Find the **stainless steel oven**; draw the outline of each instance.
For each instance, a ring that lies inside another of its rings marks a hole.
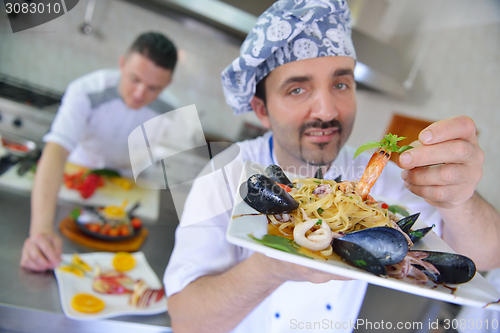
[[[38,158],[40,152],[43,146],[42,136],[49,131],[52,122],[54,118],[61,99],[62,95],[40,87],[0,74],[0,134],[11,143],[17,143],[25,145],[30,149],[25,152],[30,154],[17,154],[11,150],[4,150],[4,154],[0,158],[0,174],[5,171],[11,166],[24,160]],[[30,142],[35,143],[35,148]]]

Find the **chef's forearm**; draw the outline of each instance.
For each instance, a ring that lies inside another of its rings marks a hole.
[[[497,210],[492,206],[476,192],[466,203],[456,208],[450,209],[438,208],[441,214],[445,223],[443,229],[443,239],[457,252],[469,256],[475,263],[479,270],[488,270],[500,267],[500,258],[498,254],[500,251],[500,216]]]
[[[260,257],[254,254],[249,258],[223,273],[216,275],[209,275],[199,278],[187,286],[180,292],[169,297],[168,301],[169,313],[172,320],[172,327],[175,332],[228,332],[235,328],[244,318],[279,286],[283,282],[272,277],[265,268]]]
[[[57,195],[61,185],[64,171],[64,167],[68,154],[67,150],[55,143],[50,142],[46,144],[36,171],[31,199],[31,218],[30,235],[45,232],[50,232],[53,228],[54,219],[57,202]]]

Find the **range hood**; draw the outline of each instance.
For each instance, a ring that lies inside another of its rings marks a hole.
[[[356,21],[366,22],[367,12],[372,22],[374,16],[379,18],[383,16],[383,12],[387,9],[388,3],[384,0],[350,0],[349,4],[352,12],[353,32],[353,41],[356,51],[358,60],[355,70],[355,76],[359,86],[398,98],[404,98],[407,94],[407,90],[402,86],[406,76],[403,70],[403,58],[398,52],[382,42],[366,34],[366,23],[358,30]],[[163,6],[167,8],[203,21],[225,31],[242,40],[252,28],[257,20],[257,16],[270,6],[275,1],[269,0],[167,0],[150,0],[156,7]],[[144,1],[137,1],[129,0],[134,3],[144,5]]]

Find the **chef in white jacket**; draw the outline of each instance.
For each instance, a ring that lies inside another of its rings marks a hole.
[[[227,165],[197,179],[187,200],[181,222],[176,232],[176,244],[164,277],[172,326],[175,332],[318,332],[322,331],[349,332],[353,330],[367,284],[279,260],[231,244],[225,239],[231,216],[231,193],[236,193],[240,174],[246,160],[266,165],[275,164],[303,178],[314,176],[318,166],[322,167],[326,178],[336,178],[339,174],[347,181],[361,177],[354,171],[367,164],[368,156],[352,161],[353,149],[345,145],[353,126],[356,110],[354,70],[356,58],[351,38],[350,13],[344,0],[283,0],[277,2],[261,15],[240,49],[240,56],[222,72],[222,81],[227,103],[238,113],[253,111],[270,132],[260,138],[239,143],[233,158],[228,158]],[[472,257],[479,268],[500,266],[500,259],[495,255],[500,249],[500,219],[497,212],[474,191],[480,179],[484,156],[477,143],[474,121],[466,117],[455,117],[432,124],[421,132],[416,147],[400,155],[398,163],[403,172],[394,164],[389,165],[373,189],[373,193],[405,202],[413,210],[423,212],[426,222],[439,224],[439,232],[456,251]],[[485,236],[480,230],[490,230]],[[478,227],[469,229],[471,223]]]

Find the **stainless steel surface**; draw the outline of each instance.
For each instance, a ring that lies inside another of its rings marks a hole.
[[[2,139],[2,142],[5,149],[9,152],[14,155],[21,156],[25,156],[34,151],[37,147],[35,143],[33,141],[29,140],[10,134],[3,134],[1,135]],[[26,147],[26,151],[22,151],[9,147],[9,144],[14,144],[22,146]]]
[[[34,141],[39,146],[43,146],[42,138],[48,131],[55,116],[55,111],[42,110],[3,98],[0,97],[0,132],[3,134],[10,134],[25,138]]]
[[[170,318],[167,313],[149,316],[124,316],[111,319],[88,322],[76,321],[65,317],[61,308],[56,280],[53,272],[36,273],[20,268],[21,249],[24,241],[28,235],[30,211],[29,193],[0,188],[0,274],[1,278],[0,295],[0,331],[33,332],[96,332],[125,331],[169,332]],[[160,219],[154,224],[144,224],[149,230],[149,235],[140,250],[144,252],[149,263],[156,274],[161,280],[174,245],[174,232],[178,222],[177,216],[169,191],[161,191]],[[64,253],[77,253],[95,252],[95,250],[74,243],[61,234],[64,241],[63,248]],[[75,205],[60,202],[57,209],[56,221],[60,221],[64,217],[68,215]]]

